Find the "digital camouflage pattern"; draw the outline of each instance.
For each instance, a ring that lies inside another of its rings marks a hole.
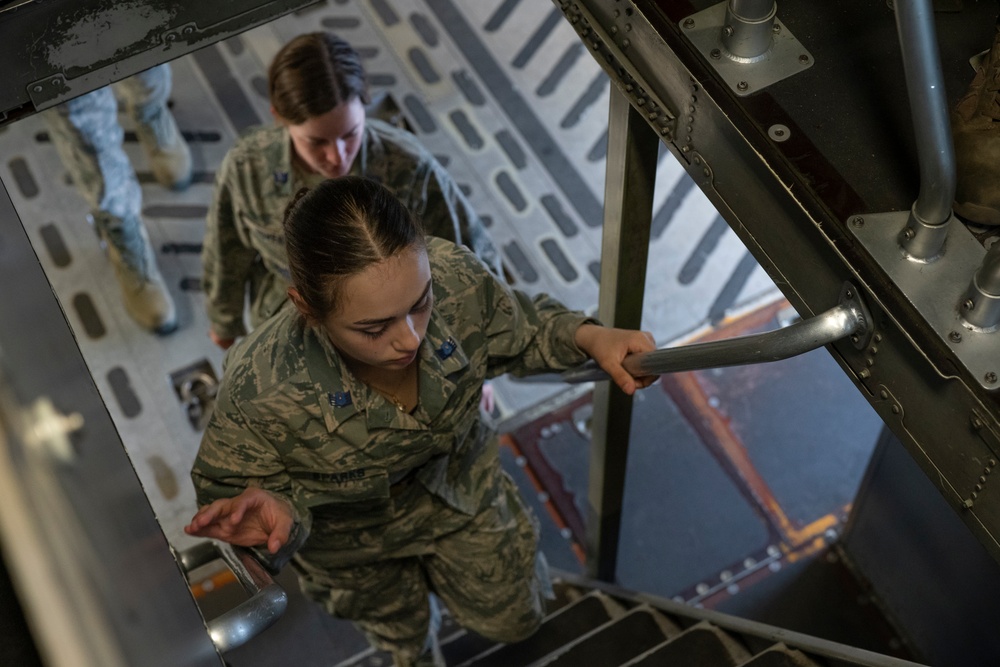
[[[202,257],[203,269],[202,281],[212,330],[223,339],[245,335],[244,308],[246,289],[250,285],[250,325],[255,328],[284,305],[289,277],[282,226],[285,209],[296,192],[310,181],[293,165],[291,140],[284,126],[251,129],[227,154],[218,172],[214,197],[209,210]],[[371,178],[385,186],[423,222],[425,233],[468,245],[482,260],[501,276],[499,255],[481,220],[446,170],[411,133],[371,117],[366,121],[362,144],[349,174]]]
[[[321,331],[303,323],[291,303],[230,351],[215,407],[192,472],[199,503],[236,495],[253,484],[287,499],[295,509],[296,523],[291,542],[276,556],[279,563],[295,552],[293,563],[303,579],[303,589],[336,616],[356,620],[378,646],[394,651],[398,665],[410,665],[423,647],[428,621],[428,580],[459,622],[500,642],[527,636],[540,622],[547,573],[536,565],[537,527],[499,463],[497,438],[481,423],[479,406],[484,380],[504,373],[527,374],[576,366],[587,358],[573,343],[577,326],[589,320],[543,295],[532,299],[504,285],[467,251],[441,239],[427,239],[435,302],[420,354],[419,404],[412,414],[403,413],[351,374]]]
[[[142,193],[132,164],[123,148],[124,132],[118,120],[118,102],[111,86],[105,86],[43,112],[51,139],[78,190],[88,203],[95,226],[100,236],[117,248],[126,262],[140,270],[145,260],[145,250],[148,243],[141,231]],[[164,63],[115,84],[114,88],[124,101],[129,112],[138,122],[166,109],[172,83],[170,66]]]

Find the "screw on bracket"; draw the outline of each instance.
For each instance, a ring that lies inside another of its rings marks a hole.
[[[687,29],[692,29],[695,25],[695,21],[691,18],[686,18],[683,23],[683,27]]]
[[[737,89],[741,91],[745,91],[749,89],[749,84],[745,81],[740,81],[737,85]]]
[[[988,384],[994,384],[998,381],[997,373],[990,371],[985,374],[984,379]]]
[[[852,218],[851,223],[854,227],[859,228],[863,227],[865,223],[864,217],[860,216],[856,216]]]
[[[951,331],[948,335],[948,339],[953,343],[960,343],[962,340],[962,334],[957,331]]]

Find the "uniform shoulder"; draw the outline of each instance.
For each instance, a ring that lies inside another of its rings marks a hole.
[[[254,126],[244,131],[227,153],[227,159],[239,162],[245,161],[250,159],[265,158],[271,153],[276,152],[280,153],[286,140],[286,130],[280,126]]]
[[[410,156],[413,160],[428,161],[435,161],[432,154],[413,133],[381,120],[372,118],[366,121],[367,129],[382,146],[386,152]]]
[[[451,291],[460,291],[468,287],[478,287],[486,281],[491,279],[492,275],[478,257],[469,250],[450,241],[442,238],[427,236],[427,251],[435,286],[447,287]]]
[[[231,393],[249,398],[258,396],[273,388],[296,380],[304,372],[303,353],[305,328],[297,312],[293,307],[285,307],[229,350],[224,363],[224,375]]]

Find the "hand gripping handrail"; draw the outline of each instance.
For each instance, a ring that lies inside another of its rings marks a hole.
[[[651,352],[629,355],[623,362],[624,369],[636,377],[758,363],[781,360],[807,352],[849,336],[856,349],[863,349],[868,343],[871,336],[871,318],[853,286],[845,283],[838,305],[812,318],[804,320],[775,331],[710,342],[656,350]],[[576,383],[605,380],[609,379],[608,374],[591,361],[559,374],[522,378],[530,382],[558,381]]]
[[[285,611],[288,601],[287,593],[275,581],[249,549],[210,541],[205,541],[177,554],[178,562],[185,573],[220,558],[228,565],[243,587],[251,597],[244,602],[207,623],[208,633],[220,654],[239,647],[272,625]]]

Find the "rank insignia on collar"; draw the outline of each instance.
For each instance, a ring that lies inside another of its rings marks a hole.
[[[451,337],[444,341],[440,347],[436,352],[437,356],[441,359],[446,359],[451,356],[456,349],[457,345],[453,338]]]
[[[336,407],[345,407],[352,404],[352,398],[350,392],[328,392],[328,399],[331,406]]]
[[[289,176],[288,172],[279,171],[275,171],[273,174],[275,184],[284,185],[288,180]]]

